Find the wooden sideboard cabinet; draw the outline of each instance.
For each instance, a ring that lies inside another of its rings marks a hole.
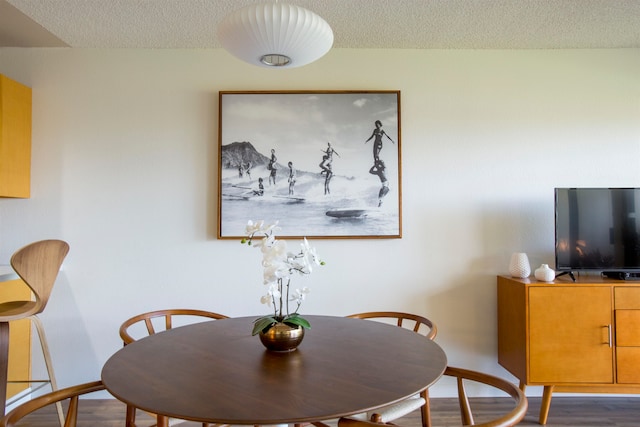
[[[31,322],[28,318],[19,320],[11,321],[10,326],[9,344],[8,375],[8,380],[26,380],[30,379],[31,373]],[[0,268],[0,303],[11,301],[29,300],[33,297],[31,291],[28,287],[17,275],[11,267],[2,265]],[[29,383],[22,382],[20,383],[11,383],[7,385],[7,396],[9,402],[15,397],[29,388]]]
[[[605,279],[595,276],[579,277],[575,283],[568,278],[557,278],[553,283],[539,282],[534,278],[518,279],[499,275],[497,280],[498,320],[498,362],[519,379],[522,391],[529,385],[545,386],[539,417],[540,424],[546,424],[553,392],[590,393],[640,393],[640,282]]]
[[[32,108],[32,92],[30,88],[12,80],[0,74],[0,197],[30,198],[30,192]]]

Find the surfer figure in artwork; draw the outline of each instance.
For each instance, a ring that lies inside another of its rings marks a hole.
[[[329,196],[330,192],[330,181],[333,175],[332,169],[331,168],[331,164],[328,164],[327,167],[324,185],[324,194]]]
[[[333,154],[337,155],[339,158],[340,156],[333,148],[330,142],[328,142],[327,145],[327,149],[325,150],[320,150],[328,156],[329,163],[330,162],[332,162],[333,158]]]
[[[386,167],[384,161],[379,158],[371,168],[370,167],[369,173],[373,174],[378,176],[381,182],[381,187],[379,191],[378,198],[378,207],[382,206],[383,199],[389,191],[389,186],[388,181],[386,177]]]
[[[372,133],[372,134],[365,142],[365,144],[372,139],[375,138],[373,145],[373,154],[374,166],[379,158],[379,154],[383,146],[382,139],[383,136],[390,140],[394,145],[395,143],[385,132],[382,128],[382,124],[380,120],[375,120],[375,128]]]
[[[264,194],[264,190],[263,179],[264,178],[260,177],[258,179],[258,188],[257,190],[253,190],[253,194],[257,196],[263,196]]]
[[[275,154],[275,149],[271,149],[271,157],[267,167],[270,172],[269,178],[269,182],[270,186],[271,184],[275,185],[276,183],[277,167],[277,158]]]
[[[289,172],[288,180],[289,184],[289,196],[293,196],[294,192],[294,188],[296,180],[296,172],[291,161],[288,162]]]
[[[331,169],[331,162],[328,155],[324,153],[322,160],[322,161],[319,165],[321,169],[320,175],[324,175],[330,173]]]
[[[327,150],[320,150],[324,153],[322,161],[319,165],[321,169],[321,175],[325,175],[331,171],[331,166],[333,159],[333,154],[340,156],[332,147],[330,142],[328,142]]]

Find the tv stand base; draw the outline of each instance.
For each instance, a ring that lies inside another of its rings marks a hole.
[[[565,271],[556,275],[556,278],[565,275],[569,275],[573,282],[576,282],[576,279],[572,271]]]
[[[614,271],[602,271],[602,275],[610,279],[625,280],[640,280],[640,272],[636,272]]]

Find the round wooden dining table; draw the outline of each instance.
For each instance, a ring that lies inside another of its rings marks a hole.
[[[158,426],[168,423],[167,417],[218,424],[264,425],[307,422],[332,419],[364,412],[403,400],[427,388],[440,378],[447,365],[446,355],[439,345],[423,336],[410,330],[372,320],[325,316],[305,316],[312,324],[297,350],[285,353],[272,352],[265,349],[257,336],[250,335],[254,318],[246,317],[217,320],[183,326],[149,336],[123,347],[108,360],[102,370],[102,381],[111,394],[130,406],[158,414]]]

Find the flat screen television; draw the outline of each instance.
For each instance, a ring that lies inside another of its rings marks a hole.
[[[566,273],[585,271],[599,271],[608,277],[625,279],[630,278],[640,278],[640,223],[637,218],[640,211],[640,188],[555,188],[555,254],[556,270]]]

